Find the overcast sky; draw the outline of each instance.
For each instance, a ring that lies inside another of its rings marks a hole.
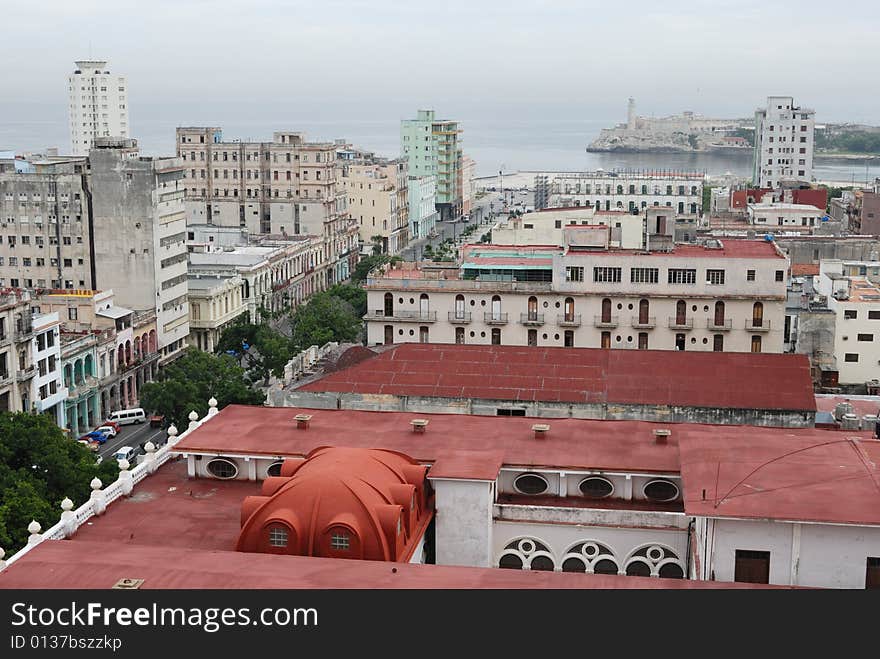
[[[435,107],[444,116],[466,119],[624,119],[627,96],[636,96],[639,113],[661,115],[689,109],[708,115],[749,116],[768,94],[793,95],[800,104],[817,109],[817,121],[880,122],[880,48],[876,36],[879,10],[868,0],[846,2],[721,0],[711,2],[551,0],[542,1],[422,0],[45,0],[39,2],[0,0],[0,41],[3,45],[1,123],[36,117],[66,118],[66,80],[76,58],[108,58],[111,70],[128,75],[132,124],[139,118],[181,124],[227,120],[233,114],[272,122],[276,117],[317,120],[403,118],[419,107]]]

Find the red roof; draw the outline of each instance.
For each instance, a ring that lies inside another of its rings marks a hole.
[[[722,435],[710,433],[690,433],[680,441],[681,469],[684,491],[686,514],[699,516],[804,521],[846,524],[880,525],[880,441],[836,433],[816,431],[814,436],[780,434],[769,440],[765,433],[743,433],[734,443]]]
[[[607,350],[583,348],[460,345],[407,343],[301,387],[302,391],[484,399],[576,403],[609,403],[739,409],[762,409],[816,411],[808,358],[804,355],[724,352]]]
[[[566,589],[632,589],[775,588],[754,584],[715,582],[608,575],[392,563],[373,561],[185,549],[155,545],[150,546],[86,541],[45,541],[0,573],[0,589],[109,589],[122,578],[144,579],[141,589],[511,589],[515,588]]]
[[[791,276],[815,276],[819,274],[819,264],[791,264]]]

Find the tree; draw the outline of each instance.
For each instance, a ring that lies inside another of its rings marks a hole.
[[[188,416],[191,411],[195,411],[202,418],[208,411],[207,401],[213,396],[218,402],[218,410],[229,404],[259,405],[265,401],[265,395],[252,389],[250,380],[245,376],[244,369],[229,355],[216,355],[189,348],[184,355],[161,371],[158,381],[145,384],[141,390],[141,406],[164,416],[182,431],[188,426]]]
[[[330,294],[326,291],[312,296],[307,303],[296,309],[291,317],[292,341],[298,350],[303,350],[313,345],[321,346],[328,342],[345,342],[360,341],[363,329],[361,317],[357,315],[351,304],[343,298]]]
[[[337,284],[327,290],[327,294],[340,298],[349,304],[355,314],[360,317],[366,314],[367,306],[367,296],[366,291],[362,287],[349,284]]]
[[[67,438],[48,416],[40,414],[2,412],[0,416],[0,545],[11,554],[26,543],[28,534],[26,527],[33,520],[39,522],[44,530],[55,524],[60,517],[60,501],[68,496],[78,507],[90,497],[90,481],[97,476],[105,485],[117,480],[118,466],[114,459],[97,464],[94,453],[77,442]]]
[[[246,318],[240,317],[239,321],[226,328],[220,338],[215,350],[221,354],[229,354],[238,360],[245,368],[250,379],[255,382],[261,380],[267,385],[270,376],[282,377],[285,366],[297,351],[286,336],[266,324],[253,324],[248,322]]]
[[[372,270],[388,263],[395,265],[403,260],[400,256],[389,256],[385,254],[376,254],[361,258],[356,266],[354,271],[351,276],[351,284],[358,285],[365,281]]]
[[[377,234],[371,237],[372,251],[372,256],[377,256],[383,254],[384,250],[384,241],[382,236]]]

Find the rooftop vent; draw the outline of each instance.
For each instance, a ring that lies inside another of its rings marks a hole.
[[[655,437],[655,442],[658,444],[666,444],[668,441],[668,437],[671,435],[671,431],[668,429],[654,429],[653,433]]]
[[[142,584],[144,583],[144,579],[123,578],[116,582],[112,587],[112,589],[139,589]]]
[[[550,429],[550,424],[535,424],[531,427],[534,432],[535,439],[545,439],[547,434]]]
[[[297,424],[297,429],[306,429],[309,427],[309,423],[312,416],[311,414],[297,414],[294,418]]]
[[[411,420],[410,424],[414,433],[425,433],[429,420],[427,419],[416,418]]]

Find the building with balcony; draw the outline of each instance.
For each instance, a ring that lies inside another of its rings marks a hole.
[[[369,346],[407,342],[514,345],[751,352],[782,352],[788,260],[773,242],[749,240],[712,240],[703,244],[674,246],[657,234],[658,251],[621,250],[594,245],[536,246],[466,245],[460,262],[454,265],[403,263],[378,270],[367,280],[368,308],[365,318]]]
[[[262,312],[278,312],[296,307],[314,293],[325,290],[334,277],[327,274],[339,262],[326,259],[325,244],[321,236],[249,237],[228,229],[206,226],[190,226],[189,269],[191,279],[202,277],[225,278],[240,277],[242,288],[241,296],[251,322],[256,323],[262,319]],[[357,257],[357,247],[351,247],[353,254]],[[356,235],[353,241],[356,246]]]
[[[83,334],[61,331],[61,360],[64,384],[68,391],[68,396],[65,402],[65,416],[70,436],[75,438],[97,426],[105,417],[101,415],[100,396],[100,385],[97,369],[97,346],[100,338],[92,332]]]
[[[642,211],[650,207],[671,207],[671,212],[681,215],[689,214],[698,216],[702,214],[703,174],[684,172],[632,171],[563,172],[537,174],[535,181],[535,209],[554,208],[589,207],[598,210]]]
[[[436,181],[435,176],[408,176],[408,189],[409,235],[411,240],[424,239],[434,232],[439,215],[436,209]]]
[[[815,119],[815,111],[796,106],[792,97],[772,96],[767,98],[767,107],[756,110],[755,117],[755,134],[754,161],[752,182],[758,187],[772,189],[779,186],[784,181],[799,181],[810,182],[813,177],[813,166]]]
[[[69,391],[63,380],[62,371],[60,327],[59,314],[53,312],[33,316],[33,333],[29,343],[32,356],[32,362],[36,367],[36,372],[31,382],[31,391],[30,398],[33,402],[33,412],[49,415],[60,428],[67,428],[64,402],[68,397]]]
[[[401,155],[407,162],[409,177],[434,176],[436,185],[436,207],[442,221],[462,216],[462,174],[461,130],[457,121],[436,119],[435,110],[418,110],[416,119],[401,120]]]
[[[127,92],[126,80],[124,76],[110,72],[107,61],[91,60],[75,61],[76,68],[68,78],[69,106],[69,120],[71,147],[71,153],[78,155],[87,155],[98,137],[125,137],[129,135]]]
[[[28,292],[16,289],[4,289],[0,294],[0,411],[31,411],[31,383],[36,373],[31,348],[31,341],[33,334],[31,299]]]
[[[383,254],[398,254],[409,241],[409,201],[406,162],[402,160],[389,161],[375,158],[362,158],[356,161],[349,161],[341,167],[341,183],[348,196],[348,212],[358,223],[360,244],[366,248],[370,248],[375,237],[379,237]]]
[[[304,235],[319,236],[323,241],[323,261],[332,264],[325,272],[325,287],[346,280],[356,264],[358,227],[349,215],[346,191],[341,180],[337,151],[346,145],[341,142],[307,142],[301,132],[276,131],[271,142],[224,141],[221,129],[208,127],[177,128],[177,154],[183,160],[188,224],[246,229],[248,233],[286,237]]]
[[[190,330],[189,342],[191,346],[209,352],[213,352],[224,330],[248,311],[243,295],[244,281],[240,275],[225,277],[202,276],[198,273],[194,273],[190,275],[189,288]]]

